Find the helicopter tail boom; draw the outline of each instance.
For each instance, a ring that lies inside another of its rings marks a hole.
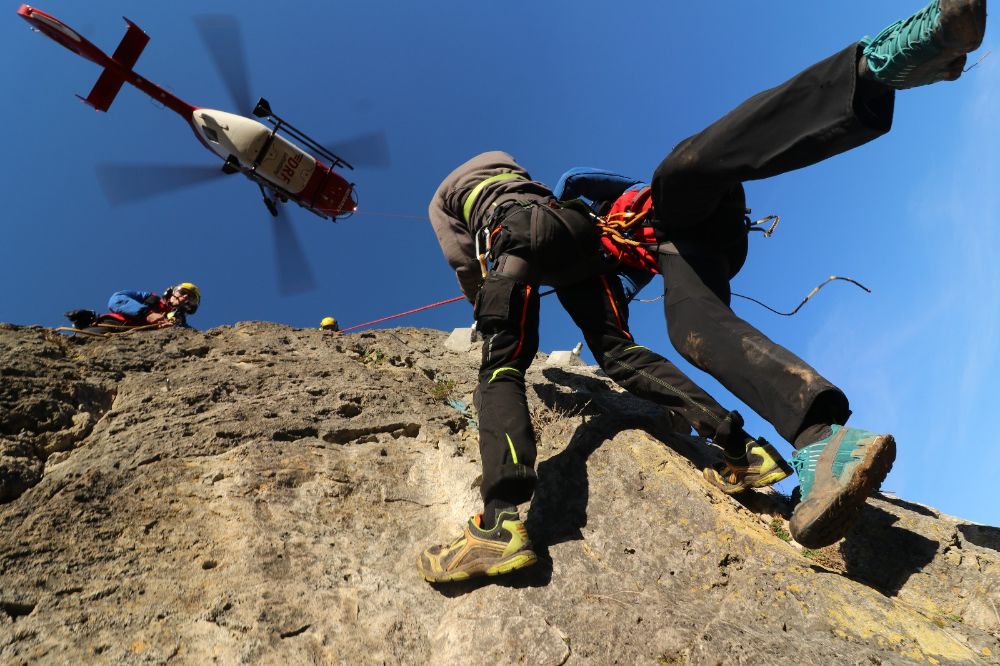
[[[97,111],[107,111],[125,82],[125,78],[116,70],[106,67],[88,96],[82,100]],[[132,69],[149,40],[149,36],[130,20],[125,18],[128,28],[126,33],[111,59],[127,71]]]
[[[136,73],[132,68],[149,40],[148,36],[137,26],[126,18],[128,29],[113,56],[109,56],[56,17],[28,5],[21,5],[17,13],[31,24],[33,28],[61,45],[102,68],[102,74],[88,96],[81,100],[99,111],[107,111],[125,82],[129,83],[173,111],[178,112],[187,122],[196,108]]]

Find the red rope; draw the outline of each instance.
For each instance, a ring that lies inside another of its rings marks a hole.
[[[464,295],[455,297],[403,312],[342,329],[338,332],[343,333],[353,330],[365,327],[418,312],[465,299]],[[541,298],[555,292],[555,288],[548,291],[539,293]]]
[[[437,302],[404,312],[388,316],[378,319],[349,327],[341,330],[341,333],[369,326],[389,320],[425,310],[465,299],[465,296],[458,296],[453,298]]]

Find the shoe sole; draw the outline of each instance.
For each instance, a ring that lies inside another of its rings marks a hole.
[[[945,51],[952,51],[957,55],[965,54],[974,50],[980,46],[984,36],[986,19],[986,0],[939,0],[942,21],[938,35],[940,39],[935,40]]]
[[[728,495],[734,495],[742,493],[749,489],[753,488],[757,489],[769,487],[789,476],[792,470],[786,472],[782,467],[778,467],[766,475],[759,478],[751,484],[729,484],[722,481],[717,472],[711,468],[703,468],[703,479],[713,487]]]
[[[893,68],[890,74],[872,74],[873,78],[897,89],[906,89],[925,85],[944,80],[954,81],[960,78],[966,63],[966,54],[978,49],[984,37],[986,18],[986,0],[938,0],[940,11],[939,24],[934,28],[931,39],[940,52],[925,61],[914,64],[907,68]]]
[[[485,569],[458,570],[451,572],[446,572],[436,575],[424,571],[420,556],[417,557],[417,568],[426,582],[433,583],[458,582],[483,576],[490,577],[502,575],[534,565],[537,561],[537,555],[532,551],[519,551],[498,563]]]
[[[746,491],[750,487],[744,484],[729,484],[722,480],[712,468],[703,468],[703,477],[706,482],[714,488],[728,495],[735,495]]]
[[[913,69],[907,76],[919,80],[945,70],[950,70],[944,80],[956,80],[961,76],[966,62],[966,54],[979,48],[985,33],[986,11],[986,0],[939,0],[941,11],[941,24],[934,37],[934,42],[943,50],[937,56]]]
[[[829,502],[827,506],[805,527],[792,530],[792,536],[801,545],[808,548],[820,548],[834,544],[843,537],[847,530],[859,515],[868,497],[877,491],[891,469],[895,459],[895,442],[892,435],[885,435],[870,446],[863,460],[855,471],[849,484],[841,489]],[[790,527],[794,527],[795,517],[793,513]],[[796,510],[806,505],[802,503]]]

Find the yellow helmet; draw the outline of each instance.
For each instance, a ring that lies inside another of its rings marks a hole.
[[[189,314],[193,314],[197,311],[201,298],[200,289],[194,283],[188,282],[183,282],[168,289],[165,296],[169,298],[172,293],[185,294],[188,298],[183,304],[183,310]]]
[[[196,299],[200,300],[200,289],[193,283],[187,282],[183,282],[176,286],[175,289],[188,292],[189,294],[193,295]]]
[[[334,317],[327,316],[322,319],[320,323],[320,328],[326,330],[339,330],[339,326],[337,321]]]

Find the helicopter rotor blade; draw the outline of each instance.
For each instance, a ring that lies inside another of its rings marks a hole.
[[[249,114],[253,108],[247,71],[244,45],[239,23],[234,16],[225,14],[207,14],[194,17],[195,25],[218,70],[221,77],[239,114]]]
[[[351,138],[327,145],[334,154],[341,155],[348,162],[355,166],[378,168],[386,168],[390,166],[389,148],[384,131],[378,130],[355,136]]]
[[[96,171],[99,183],[106,197],[112,205],[117,205],[139,201],[151,197],[203,184],[225,175],[217,165],[167,165],[136,163],[97,164]]]
[[[310,291],[317,286],[309,265],[289,216],[283,204],[278,204],[278,215],[271,220],[277,271],[279,293],[284,296]]]

